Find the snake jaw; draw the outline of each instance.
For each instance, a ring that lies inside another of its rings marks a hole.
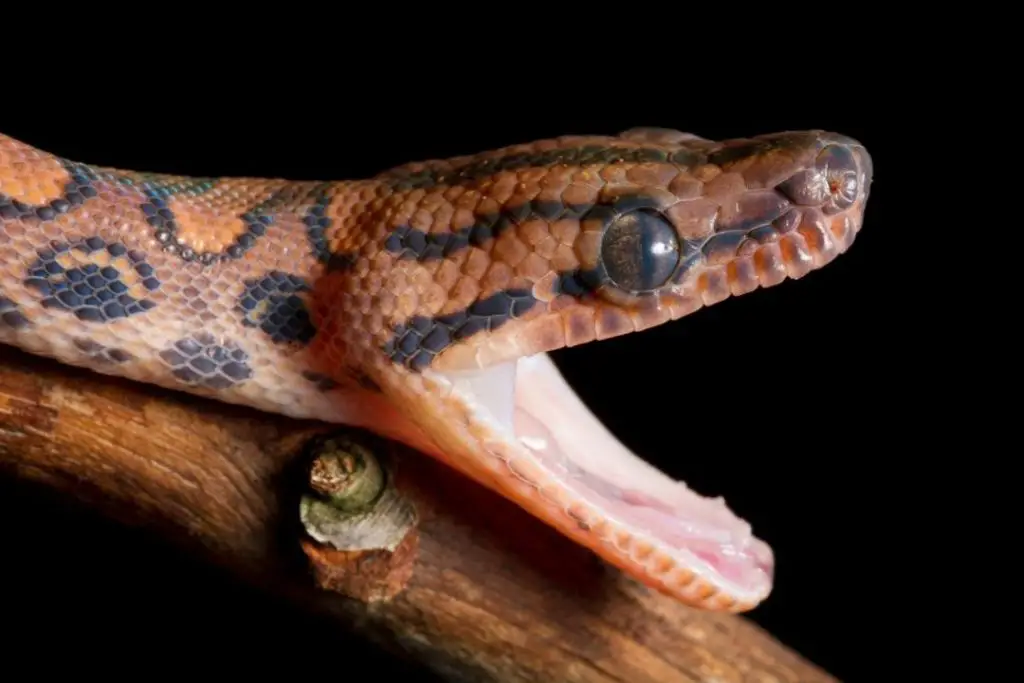
[[[751,610],[771,593],[774,577],[774,552],[719,498],[706,498],[673,480],[628,450],[593,416],[543,352],[636,331],[681,317],[727,298],[801,277],[823,266],[850,247],[860,229],[871,180],[871,159],[857,142],[821,136],[817,146],[798,149],[799,162],[780,172],[776,162],[745,169],[753,185],[762,178],[764,187],[708,202],[710,221],[701,223],[701,207],[692,201],[689,214],[671,211],[675,205],[661,198],[626,196],[626,204],[592,212],[583,221],[577,245],[583,276],[577,293],[567,292],[564,278],[554,285],[543,278],[534,285],[533,297],[543,303],[482,341],[458,346],[439,356],[424,376],[446,388],[447,400],[460,406],[461,436],[445,444],[438,456],[477,478],[644,583],[704,609],[735,611]],[[662,256],[679,264],[672,269],[657,261]],[[686,233],[692,225],[703,225],[702,232]],[[672,246],[672,233],[680,235],[679,248]],[[735,166],[741,168],[748,159],[740,157]],[[449,415],[446,425],[460,422]]]
[[[439,447],[438,456],[483,481],[642,582],[706,609],[741,611],[757,604],[771,592],[774,558],[770,546],[753,536],[750,524],[735,515],[720,497],[706,498],[670,478],[627,449],[601,423],[578,397],[545,353],[476,370],[423,373],[434,382],[444,385],[449,408],[457,406],[472,443],[472,455],[466,452],[466,435],[458,436],[463,448]],[[448,417],[448,426],[460,423]]]

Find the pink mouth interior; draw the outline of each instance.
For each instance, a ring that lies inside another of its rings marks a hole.
[[[750,525],[730,512],[722,498],[708,498],[698,495],[681,482],[674,481],[624,447],[584,405],[545,353],[504,365],[470,373],[451,373],[451,379],[468,381],[468,389],[553,478],[559,481],[603,516],[625,526],[635,534],[648,537],[680,564],[713,581],[729,584],[738,593],[760,593],[772,582],[773,560],[771,548],[752,535]]]

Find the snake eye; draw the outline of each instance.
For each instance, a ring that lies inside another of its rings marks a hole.
[[[620,289],[632,292],[645,292],[653,290],[667,282],[674,272],[680,259],[680,246],[678,236],[673,226],[660,214],[646,210],[637,210],[616,216],[608,226],[604,234],[601,247],[601,256],[608,278]]]

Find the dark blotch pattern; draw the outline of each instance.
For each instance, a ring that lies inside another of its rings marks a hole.
[[[311,371],[304,371],[302,374],[305,379],[315,384],[318,390],[325,392],[338,388],[340,385],[335,380],[324,374]]]
[[[61,197],[57,198],[38,206],[29,205],[0,193],[0,224],[5,220],[18,220],[35,222],[52,220],[74,207],[84,203],[87,199],[97,196],[97,192],[93,184],[97,176],[86,166],[65,161],[64,165],[71,177],[65,186]]]
[[[379,393],[382,391],[380,385],[365,373],[354,369],[351,374],[360,387],[368,391]]]
[[[81,320],[104,323],[149,311],[157,305],[151,299],[134,296],[125,280],[125,274],[117,266],[127,263],[135,271],[136,293],[140,287],[147,291],[157,290],[161,285],[142,252],[131,250],[119,243],[108,243],[97,236],[72,243],[55,244],[52,248],[38,250],[38,260],[29,268],[25,285],[36,290],[43,296],[42,306],[70,311]],[[73,262],[75,252],[91,256],[95,261],[67,268],[60,262],[65,255]],[[99,258],[101,252],[106,252],[107,257]]]
[[[134,359],[133,355],[123,349],[108,347],[93,340],[85,338],[78,338],[74,340],[75,347],[90,357],[91,360],[100,364],[120,364]]]
[[[318,390],[326,392],[339,388],[341,384],[325,374],[312,371],[305,371],[302,373],[304,378],[315,384]],[[380,386],[366,374],[357,370],[351,370],[347,373],[360,387],[368,391],[379,393],[381,390]]]
[[[523,315],[536,305],[537,301],[529,289],[510,289],[477,301],[462,311],[435,317],[415,316],[406,323],[396,326],[392,338],[384,345],[384,350],[393,362],[405,365],[414,370],[420,370],[430,365],[434,357],[452,345],[476,334],[496,330],[507,322]]]
[[[601,285],[601,272],[593,269],[575,269],[560,274],[553,288],[553,293],[559,295],[566,295],[579,298],[592,293],[595,289]]]
[[[565,218],[582,218],[592,208],[594,204],[566,204],[554,201],[535,200],[518,206],[504,208],[501,212],[478,215],[472,226],[452,231],[428,233],[406,226],[395,228],[385,240],[385,249],[402,259],[414,260],[422,262],[442,259],[470,246],[482,247],[490,240],[497,238],[502,232],[528,220],[539,219],[554,221]]]
[[[328,190],[330,185],[324,185],[314,193],[313,202],[303,217],[303,222],[306,227],[308,240],[312,251],[316,259],[332,268],[331,261],[332,257],[326,237],[332,225],[332,219],[326,214],[331,198]],[[339,264],[333,264],[335,270]]]
[[[0,295],[0,327],[5,327],[13,329],[18,329],[26,327],[30,325],[30,321],[19,311],[17,306],[12,300]]]
[[[393,230],[385,241],[385,249],[402,259],[425,261],[442,259],[465,248],[471,244],[478,246],[492,234],[479,229],[475,226],[451,232],[428,233],[406,226],[401,226]]]
[[[303,344],[309,343],[316,334],[316,329],[312,322],[305,302],[299,294],[310,290],[303,278],[279,271],[273,271],[259,279],[245,280],[245,291],[239,300],[238,306],[243,315],[243,324],[250,327],[258,327],[275,342],[297,342]]]
[[[765,156],[770,154],[788,150],[798,150],[804,148],[809,140],[806,133],[784,133],[766,136],[743,143],[726,146],[708,155],[707,161],[712,164],[727,168],[733,163],[755,156]]]
[[[341,272],[348,271],[356,262],[357,257],[353,254],[339,253],[329,254],[326,264],[325,272]]]
[[[665,150],[655,148],[597,145],[586,145],[531,153],[513,153],[487,159],[473,160],[451,169],[426,168],[417,171],[402,169],[388,172],[383,176],[395,190],[426,189],[442,184],[453,185],[475,181],[495,173],[534,167],[549,167],[557,165],[580,166],[591,164],[661,162],[667,162],[689,167],[697,165],[705,161],[702,154],[688,150],[680,150],[671,154]]]
[[[230,339],[221,345],[210,333],[201,332],[180,340],[160,353],[160,357],[172,370],[173,375],[186,384],[216,390],[226,389],[245,381],[252,376],[248,354]]]

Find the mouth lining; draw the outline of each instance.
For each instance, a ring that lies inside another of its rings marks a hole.
[[[585,406],[548,356],[542,353],[479,370],[447,372],[443,374],[466,400],[486,412],[499,438],[516,446],[520,457],[508,463],[512,474],[537,487],[538,493],[584,530],[615,545],[622,554],[641,564],[655,548],[671,558],[675,564],[737,596],[759,599],[770,589],[774,564],[771,548],[753,536],[750,524],[734,515],[722,497],[706,498],[669,477],[626,448]]]

